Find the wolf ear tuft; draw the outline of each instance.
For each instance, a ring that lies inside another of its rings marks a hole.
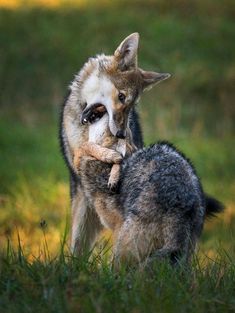
[[[151,89],[154,85],[170,77],[171,75],[168,73],[160,73],[148,71],[141,70],[141,73],[143,81],[143,91]]]
[[[118,67],[123,71],[128,70],[132,68],[136,68],[137,66],[137,54],[139,42],[139,34],[137,33],[133,33],[124,39],[118,47],[114,53],[114,55],[118,63]]]

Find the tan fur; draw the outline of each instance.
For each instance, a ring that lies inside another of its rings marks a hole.
[[[122,159],[121,155],[115,151],[91,142],[84,142],[79,149],[75,149],[74,152],[74,167],[78,169],[79,171],[80,161],[81,157],[86,156],[91,156],[103,162],[108,163],[120,163]]]
[[[111,208],[107,208],[106,202],[104,198],[104,197],[99,194],[97,194],[94,198],[94,205],[97,213],[100,218],[103,222],[103,224],[107,225],[108,228],[115,232],[115,231],[119,231],[120,228],[123,223],[123,218],[118,211],[114,208],[110,209]]]
[[[74,252],[79,251],[80,254],[82,254],[90,251],[90,247],[91,247],[96,237],[100,232],[104,228],[100,221],[100,219],[95,211],[88,206],[82,190],[79,190],[76,195],[73,199],[72,204],[72,225],[71,242],[71,246]]]
[[[120,164],[114,164],[112,167],[109,178],[108,185],[109,187],[114,186],[118,183],[120,175]]]
[[[162,248],[165,242],[159,242],[159,238],[161,238],[158,231],[156,231],[156,223],[145,225],[137,220],[133,219],[124,221],[124,222],[120,228],[114,247],[114,265],[117,269],[120,263],[131,264],[135,263],[143,264],[143,262],[151,257],[151,252]]]

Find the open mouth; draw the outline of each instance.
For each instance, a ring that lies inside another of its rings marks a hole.
[[[104,105],[97,103],[87,108],[82,112],[81,121],[81,122],[83,125],[89,123],[91,124],[101,119],[103,116],[107,111]]]

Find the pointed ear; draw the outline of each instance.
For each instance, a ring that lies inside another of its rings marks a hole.
[[[118,63],[118,67],[123,71],[125,70],[129,70],[131,68],[136,68],[137,66],[137,55],[139,40],[139,34],[137,33],[133,33],[123,40],[114,53],[114,55]]]
[[[151,89],[154,85],[170,77],[171,75],[168,73],[160,73],[147,71],[141,70],[140,69],[143,81],[143,91]]]

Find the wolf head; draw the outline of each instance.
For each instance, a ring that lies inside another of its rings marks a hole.
[[[109,128],[112,134],[119,138],[125,138],[128,119],[128,114],[133,105],[135,104],[144,90],[149,89],[154,85],[163,80],[167,79],[171,75],[164,73],[160,73],[145,71],[139,68],[137,64],[137,56],[139,41],[139,33],[133,33],[123,40],[112,56],[107,56],[103,54],[99,55],[94,58],[90,58],[79,73],[78,77],[81,99],[87,112],[91,107],[102,105],[106,108],[109,116]]]

